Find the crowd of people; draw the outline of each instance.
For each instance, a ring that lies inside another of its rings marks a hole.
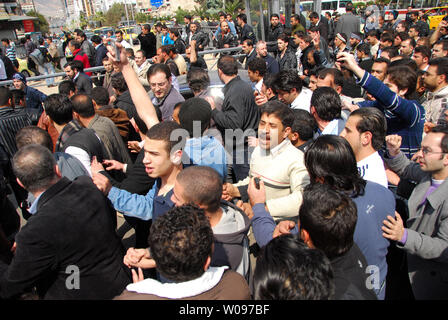
[[[271,14],[267,42],[257,39],[243,12],[233,22],[232,16],[222,12],[219,26],[211,38],[218,48],[241,47],[242,59],[231,54],[219,54],[216,71],[223,85],[222,96],[213,95],[207,63],[199,53],[208,47],[209,37],[202,32],[199,24],[186,15],[183,29],[169,29],[164,24],[143,25],[139,38],[141,48],[135,52],[119,30],[107,37],[93,36],[90,43],[82,30],[76,30],[74,39],[67,33],[67,64],[58,66],[67,74],[56,94],[46,95],[29,85],[22,73],[12,73],[13,88],[0,87],[0,297],[8,299],[93,299],[140,300],[193,299],[355,300],[447,299],[448,217],[448,20],[443,20],[431,34],[415,11],[401,22],[395,13],[384,16],[382,25],[371,21],[363,31],[349,1],[344,15],[310,13],[307,22],[301,14],[291,16],[291,29],[284,27],[278,14]],[[117,232],[117,211],[134,231],[133,245],[126,249]],[[189,98],[179,93],[178,77],[184,74],[193,97]],[[104,71],[91,74],[83,69],[103,65]],[[247,69],[248,80],[239,76],[240,69]],[[22,227],[18,213],[28,222]]]

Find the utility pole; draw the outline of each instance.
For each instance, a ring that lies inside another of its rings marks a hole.
[[[127,2],[128,1],[124,0],[125,7],[126,17],[127,22],[127,26],[129,26],[129,18],[128,13]]]

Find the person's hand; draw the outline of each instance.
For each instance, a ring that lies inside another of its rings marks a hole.
[[[402,140],[402,137],[398,135],[389,135],[385,137],[386,145],[389,154],[392,158],[393,157],[397,156],[400,152],[400,148]]]
[[[249,219],[252,219],[254,215],[252,208],[249,203],[246,203],[241,200],[240,200],[236,203],[237,207],[238,207],[247,215]]]
[[[114,160],[104,160],[103,163],[105,167],[106,165],[106,170],[108,171],[112,170],[116,170],[123,171],[124,169],[124,164],[118,161]]]
[[[109,99],[109,104],[113,104],[115,102],[117,98],[115,95],[111,95]]]
[[[112,184],[111,183],[107,177],[99,173],[92,173],[92,178],[93,182],[102,193],[107,196],[110,191]]]
[[[262,203],[264,204],[266,200],[265,189],[264,183],[260,178],[260,189],[257,189],[255,185],[255,178],[251,178],[249,184],[248,189],[248,193],[250,201],[252,208],[255,204]]]
[[[353,112],[355,110],[359,109],[359,106],[356,104],[351,103],[345,100],[342,100],[342,110],[350,110],[348,111]]]
[[[151,257],[148,249],[138,249],[131,247],[127,250],[126,254],[123,259],[123,262],[126,266],[130,268],[132,267],[136,267],[141,260],[145,258],[146,258],[150,259]]]
[[[131,269],[132,276],[133,280],[133,283],[136,283],[144,280],[143,272],[141,268],[139,266],[138,271],[138,275],[137,272],[136,273],[135,269]]]
[[[99,162],[97,160],[96,156],[93,156],[91,163],[91,169],[92,173],[99,173],[100,171],[104,171],[104,169],[103,165]]]
[[[254,91],[255,100],[255,104],[256,102],[257,106],[259,106],[263,105],[268,102],[267,96],[262,93],[258,91]]]
[[[341,52],[337,54],[337,59],[336,64],[338,64],[342,67],[344,67],[349,70],[352,71],[359,67],[356,61],[354,56],[352,54],[345,52]]]
[[[254,136],[249,136],[248,139],[248,146],[253,147],[254,147],[258,146],[259,142],[258,138]]]
[[[399,241],[403,238],[404,232],[405,230],[403,222],[400,215],[396,211],[395,214],[395,218],[389,215],[387,216],[387,220],[384,220],[382,229],[383,231],[383,237],[390,240]]]
[[[437,125],[431,122],[425,122],[424,125],[424,132],[427,133],[431,131],[431,130]]]
[[[160,60],[158,55],[156,55],[152,57],[152,60],[154,64],[160,63]]]
[[[114,46],[110,44],[115,40],[113,40],[109,38],[107,40],[109,44],[106,47],[108,51],[107,55],[110,59],[111,60],[113,65],[118,67],[121,72],[123,67],[129,65],[129,63],[128,59],[126,55],[126,51],[119,42],[115,42],[115,46],[117,47],[120,54],[119,61],[116,60],[116,54]]]
[[[131,153],[137,153],[141,151],[141,148],[138,141],[128,141],[128,147],[131,151]]]
[[[290,234],[290,231],[295,227],[295,223],[293,221],[285,220],[280,222],[279,222],[275,229],[274,230],[273,234],[273,238],[286,234]]]
[[[239,191],[237,187],[230,183],[225,183],[223,184],[222,199],[229,201],[233,199],[234,198],[239,197],[241,196]]]
[[[385,170],[387,179],[389,183],[393,185],[398,186],[398,185],[400,181],[400,177],[394,172],[391,169],[387,168]]]

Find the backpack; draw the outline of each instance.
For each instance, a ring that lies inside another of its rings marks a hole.
[[[42,54],[41,50],[38,49],[40,48],[36,48],[29,54],[30,58],[36,63],[34,64],[41,65],[41,66],[45,63],[43,54]]]
[[[48,63],[53,61],[52,57],[48,51],[45,47],[40,47],[37,49],[39,49],[43,56],[44,63]]]

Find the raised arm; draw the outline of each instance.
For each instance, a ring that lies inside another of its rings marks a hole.
[[[136,108],[137,112],[140,117],[145,123],[148,129],[159,122],[157,116],[155,109],[146,91],[140,81],[137,75],[130,64],[125,54],[125,50],[121,50],[122,46],[117,42],[116,45],[120,51],[120,61],[115,61],[115,53],[113,47],[109,45],[107,46],[108,52],[108,56],[113,62],[114,65],[119,67],[128,86],[131,96],[133,102]]]

